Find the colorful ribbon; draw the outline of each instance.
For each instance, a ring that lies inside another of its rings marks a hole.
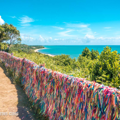
[[[44,67],[41,65],[39,66],[30,60],[18,58],[8,53],[1,51],[0,52],[0,58],[2,62],[4,62],[6,67],[10,67],[11,70],[15,72],[16,77],[22,74],[22,77],[21,82],[27,95],[33,102],[33,104],[38,106],[43,114],[48,115],[50,120],[90,120],[118,120],[120,117],[120,90],[100,84],[94,82],[88,81],[82,78],[78,78],[53,71]]]

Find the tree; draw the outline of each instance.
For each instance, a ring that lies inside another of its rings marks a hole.
[[[4,42],[2,41],[7,40],[10,38],[6,35],[8,34],[5,34],[5,29],[2,24],[1,26],[0,24],[0,42]]]
[[[57,65],[61,65],[62,67],[62,65],[67,66],[72,64],[74,60],[75,63],[75,60],[70,58],[70,56],[68,55],[63,54],[61,55],[56,56],[53,58],[57,61],[56,62]]]
[[[20,43],[21,41],[20,34],[19,30],[15,29],[17,28],[15,27],[11,24],[9,26],[6,22],[4,25],[0,25],[0,42],[6,41],[10,41],[10,46],[9,47],[13,44]]]
[[[91,55],[91,54],[90,50],[86,47],[82,52],[82,56],[89,58]]]
[[[112,53],[111,48],[107,47],[101,52],[100,56],[98,56],[98,60],[95,64],[93,68],[93,72],[92,70],[93,73],[92,77],[93,77],[92,79],[97,81],[95,82],[101,81],[103,84],[113,86],[118,88],[120,85],[120,75],[119,77],[120,73],[120,55],[116,53],[118,52],[117,51],[113,51]]]
[[[0,43],[0,50],[5,51],[7,50],[7,44],[5,43]]]
[[[92,49],[91,54],[91,59],[93,60],[98,58],[96,57],[100,54],[99,53],[97,49],[96,51]]]

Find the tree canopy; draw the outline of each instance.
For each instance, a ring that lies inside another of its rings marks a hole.
[[[99,54],[98,50],[93,50],[92,48],[91,52],[87,47],[82,51],[82,56],[87,58],[91,58],[92,60],[97,59],[97,57]]]
[[[0,42],[7,41],[9,40],[10,41],[10,45],[13,44],[20,43],[21,41],[20,34],[19,30],[16,30],[18,29],[11,24],[9,25],[6,23],[2,25],[0,25]]]
[[[106,85],[114,86],[115,87],[119,87],[120,85],[120,55],[116,53],[118,52],[116,51],[111,51],[111,48],[107,47],[101,52],[100,56],[98,56],[98,60],[93,67],[92,75],[93,73],[92,79],[96,80],[98,82],[102,83]]]
[[[87,47],[82,51],[82,56],[87,57],[87,58],[90,57],[91,52],[90,51]]]
[[[86,56],[80,55],[79,55],[78,59],[73,59],[68,55],[58,55],[54,57],[50,57],[50,56],[39,53],[30,52],[32,53],[30,53],[21,49],[21,52],[19,49],[21,48],[20,46],[12,45],[11,50],[12,48],[12,53],[16,56],[21,58],[24,57],[38,64],[44,64],[45,62],[45,66],[49,69],[55,70],[68,75],[72,75],[76,77],[85,78],[88,80],[95,81],[98,83],[114,87],[119,88],[120,84],[120,54],[117,53],[117,51],[111,51],[111,48],[109,47],[105,47],[103,51],[102,51],[99,56],[98,51],[91,50],[89,55],[91,55],[87,58]],[[24,46],[23,44],[22,48],[28,49],[27,48],[27,46]],[[4,49],[4,47],[1,48]],[[87,53],[86,55],[88,55]],[[28,47],[29,49],[29,46]]]

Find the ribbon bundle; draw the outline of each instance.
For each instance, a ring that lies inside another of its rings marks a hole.
[[[103,120],[116,120],[120,119],[120,90],[99,84],[94,82],[88,81],[82,78],[77,78],[53,71],[49,69],[44,68],[43,66],[39,66],[33,62],[26,59],[23,59],[12,56],[12,55],[5,52],[0,51],[0,59],[5,63],[6,67],[10,67],[11,69],[15,71],[15,75],[18,76],[21,72],[22,76],[21,82],[24,87],[25,91],[27,95],[33,102],[33,104],[38,105],[42,113],[48,115],[50,120]]]

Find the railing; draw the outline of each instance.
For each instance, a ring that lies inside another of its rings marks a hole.
[[[50,120],[103,120],[116,120],[120,119],[120,90],[106,86],[93,82],[85,80],[82,78],[77,78],[53,71],[49,69],[44,68],[43,66],[39,66],[33,62],[26,59],[24,59],[18,58],[8,53],[0,51],[0,58],[2,62],[4,62],[6,67],[10,67],[11,70],[15,72],[16,77],[22,74],[21,82],[27,95],[32,102],[39,107],[42,113],[48,115]]]

